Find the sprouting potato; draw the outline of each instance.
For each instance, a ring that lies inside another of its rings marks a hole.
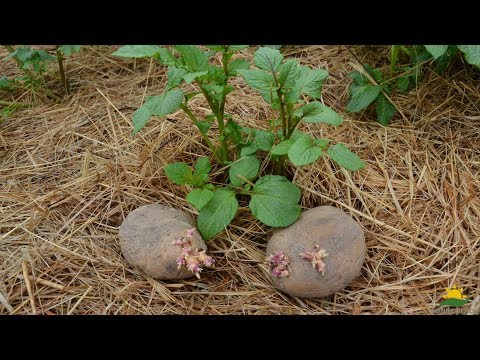
[[[197,275],[186,266],[179,266],[177,261],[182,255],[182,248],[174,243],[187,236],[193,250],[198,251],[206,250],[206,246],[199,233],[191,230],[195,227],[194,221],[189,215],[179,210],[156,204],[142,206],[129,213],[119,229],[120,246],[125,259],[132,265],[138,268],[151,277],[162,279],[184,279]]]
[[[293,225],[275,232],[269,241],[266,252],[270,275],[276,286],[281,290],[293,296],[308,298],[316,298],[330,295],[344,288],[355,278],[360,274],[366,251],[364,234],[360,225],[344,212],[334,207],[328,206],[321,206],[305,211]]]

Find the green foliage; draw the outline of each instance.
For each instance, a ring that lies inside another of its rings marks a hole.
[[[205,157],[200,157],[197,161],[195,167],[195,172],[199,174],[206,175],[207,175],[210,173],[211,169],[211,165],[209,159]]]
[[[270,48],[266,47],[262,47],[255,52],[254,57],[254,64],[260,69],[265,70],[271,72],[276,72],[278,71],[283,59],[283,55],[277,50]]]
[[[459,50],[457,46],[449,46],[446,52],[435,61],[435,70],[438,74],[442,74],[454,60],[457,55],[459,52]]]
[[[480,45],[424,45],[427,51],[432,55],[434,59],[437,63],[437,71],[440,72],[444,71],[446,68],[454,58],[458,51],[458,50],[464,55],[465,59],[468,63],[478,67],[480,67]],[[439,68],[438,66],[439,62],[441,64]]]
[[[290,147],[288,151],[288,156],[290,160],[293,164],[298,166],[305,165],[312,163],[318,159],[322,154],[322,148],[315,143],[310,137],[301,137],[294,142]]]
[[[213,191],[212,191],[208,189],[205,188],[201,189],[195,189],[190,192],[186,197],[186,200],[195,207],[199,211],[212,199],[213,195]]]
[[[188,165],[182,162],[178,162],[167,165],[164,170],[168,178],[177,185],[181,185],[190,184],[192,180],[193,175],[192,170]]]
[[[277,103],[278,97],[274,90],[273,81],[273,76],[269,73],[262,70],[254,69],[241,69],[236,72],[242,76],[247,84],[253,89],[260,93],[266,102],[272,105]]]
[[[480,68],[480,45],[424,45],[426,49],[436,62],[447,62],[447,65],[453,60],[454,56],[459,50],[464,56],[467,62]],[[443,71],[446,66],[443,66]]]
[[[256,129],[252,129],[244,128],[244,132],[248,134],[248,139],[251,139],[243,149],[242,147],[241,154],[242,156],[251,154],[253,150],[253,152],[259,151],[259,150],[268,152],[270,151],[275,141],[275,135],[271,132],[263,130]],[[247,153],[247,148],[248,150],[249,153]]]
[[[245,178],[249,180],[253,180],[257,177],[260,167],[260,162],[256,155],[248,155],[240,160],[234,163],[230,166],[229,173],[230,182],[236,186],[242,186],[246,182],[243,178]],[[239,175],[243,177],[239,177]]]
[[[302,76],[299,80],[301,85],[303,79],[303,87],[299,88],[301,92],[315,99],[319,99],[321,96],[321,89],[324,81],[328,76],[328,72],[322,69],[308,69],[307,67],[308,71],[303,71],[302,74],[304,74],[304,79]]]
[[[288,154],[288,152],[291,147],[295,141],[296,140],[291,139],[287,139],[280,142],[280,143],[274,146],[271,150],[271,155],[274,155],[279,156]]]
[[[181,83],[184,79],[184,77],[188,72],[187,70],[180,68],[172,67],[168,69],[167,75],[168,81],[166,91],[170,90],[180,85]]]
[[[343,119],[340,115],[330,108],[324,105],[319,102],[315,101],[308,104],[304,105],[299,108],[293,113],[295,117],[304,119],[302,120],[308,123],[324,123],[336,126],[342,125]]]
[[[198,217],[198,228],[201,234],[204,239],[210,239],[225,229],[233,219],[238,209],[238,202],[235,196],[235,192],[229,189],[221,188],[215,190],[210,200],[200,211]]]
[[[242,132],[248,135],[246,138],[242,140],[240,150],[240,156],[244,156],[256,153],[258,151],[262,151],[267,152],[271,149],[274,144],[275,140],[275,136],[273,133],[263,130],[244,128],[243,127]]]
[[[0,77],[0,89],[2,89],[9,90],[11,87],[11,83],[13,82],[6,77],[7,76],[4,76]]]
[[[119,48],[113,55],[136,58],[152,58],[169,67],[167,74],[168,79],[165,93],[147,98],[146,102],[133,113],[134,134],[140,131],[153,115],[160,117],[182,109],[200,132],[204,141],[221,167],[228,170],[228,184],[216,185],[209,183],[211,167],[209,160],[203,157],[197,161],[194,172],[187,163],[175,163],[167,165],[164,170],[168,178],[175,184],[193,187],[186,197],[187,201],[199,211],[198,228],[204,239],[210,239],[225,229],[236,215],[239,206],[237,196],[241,194],[240,201],[249,201],[249,207],[254,217],[268,226],[283,227],[292,224],[300,215],[300,190],[284,176],[286,159],[294,165],[302,166],[313,163],[331,148],[334,155],[330,155],[334,161],[352,168],[361,167],[351,153],[340,153],[335,146],[329,148],[331,140],[311,138],[296,129],[302,121],[314,124],[322,123],[337,126],[343,122],[343,117],[317,99],[321,99],[321,88],[328,74],[325,70],[299,66],[297,59],[287,59],[276,49],[261,47],[254,53],[254,67],[243,59],[233,59],[234,52],[247,47],[242,45],[208,45],[209,52],[192,45],[178,45],[173,47],[173,51],[157,46],[129,46]],[[259,93],[278,113],[278,119],[268,120],[268,129],[242,127],[231,115],[225,113],[226,98],[234,89],[228,81],[237,75],[241,76],[250,87]],[[189,107],[189,100],[199,92],[205,97],[211,112],[200,118]],[[199,91],[186,93],[179,89],[183,83],[192,83]],[[281,175],[260,174],[261,169],[276,168]],[[212,65],[208,58],[214,54],[221,57],[221,65]],[[269,166],[268,162],[273,162],[275,166]]]
[[[290,90],[296,83],[296,79],[298,78],[300,71],[297,60],[295,59],[289,59],[284,63],[282,64],[279,70],[279,75],[278,80],[279,84],[282,88],[286,90]]]
[[[142,58],[157,57],[160,52],[160,47],[153,45],[127,45],[120,48],[111,55],[120,57],[135,58]]]
[[[69,57],[72,54],[81,50],[82,45],[60,45],[58,48],[58,50],[62,52],[65,56]]]
[[[412,86],[417,84],[423,78],[423,67],[428,63],[435,62],[435,71],[440,74],[445,71],[455,58],[459,52],[463,53],[466,61],[471,64],[480,67],[480,45],[416,45],[410,46],[392,45],[391,50],[389,77],[385,77],[381,69],[374,69],[367,65],[363,65],[366,71],[378,85],[376,85],[358,71],[353,71],[350,75],[352,82],[349,89],[350,96],[350,100],[347,106],[347,110],[353,112],[361,111],[370,106],[374,106],[376,110],[377,120],[380,124],[387,126],[396,112],[396,108],[386,95],[390,96],[391,93],[396,90],[404,92],[408,91]],[[400,53],[405,53],[409,58],[409,65],[403,66],[397,66],[400,58]]]
[[[377,121],[385,127],[389,122],[396,112],[394,105],[386,98],[385,93],[390,95],[392,86],[385,80],[383,74],[380,69],[374,69],[367,65],[364,65],[365,70],[373,79],[379,85],[375,85],[370,82],[367,77],[362,74],[358,71],[354,71],[350,75],[352,82],[350,86],[349,91],[351,97],[346,109],[351,112],[358,112],[364,110],[372,104],[376,107]],[[407,90],[410,83],[410,78],[408,74],[407,76],[399,77],[397,83],[393,84],[393,88],[397,87]]]
[[[182,56],[182,60],[186,69],[191,73],[198,73],[202,72],[207,71],[208,67],[208,62],[209,64],[208,58],[202,50],[195,46],[191,45],[175,45],[175,50],[179,52]]]
[[[243,70],[248,69],[250,65],[246,60],[242,59],[236,59],[234,60],[229,63],[227,70],[228,69],[227,73],[229,77],[233,77],[233,76],[237,75],[239,70]]]
[[[274,227],[285,227],[290,225],[297,219],[300,214],[301,209],[298,203],[301,197],[300,190],[285,177],[276,175],[266,175],[257,181],[253,189],[252,196],[249,206],[252,212],[253,216],[267,225]]]
[[[376,107],[377,121],[386,127],[396,112],[395,106],[387,98],[384,93],[390,94],[392,88],[397,88],[406,92],[411,82],[410,77],[413,75],[409,74],[398,77],[397,82],[392,85],[384,80],[382,72],[378,69],[373,69],[366,65],[365,68],[369,74],[379,85],[374,85],[363,75],[359,72],[355,71],[350,74],[352,81],[349,90],[351,97],[346,109],[351,112],[358,112],[363,110],[372,105]]]
[[[19,63],[20,68],[24,70],[32,70],[37,73],[45,71],[47,61],[56,59],[54,57],[43,50],[37,50],[32,48],[26,47],[17,47],[14,51],[9,54],[5,59],[6,60],[13,58],[17,59]]]
[[[442,56],[447,50],[448,49],[448,45],[424,45],[427,51],[432,55],[435,60]]]
[[[407,91],[410,84],[410,81],[409,77],[405,76],[400,76],[397,81],[397,87],[402,91]]]
[[[458,49],[464,53],[465,58],[467,62],[478,67],[480,67],[480,45],[457,45]]]
[[[12,107],[5,107],[0,110],[0,123],[6,119],[16,111],[16,108]]]
[[[377,86],[366,84],[368,85],[361,86],[356,88],[355,91],[351,92],[351,98],[348,104],[346,109],[351,112],[356,112],[360,111],[364,109],[374,101],[380,93],[382,89],[381,86]]]
[[[353,153],[346,147],[342,144],[338,143],[328,148],[327,152],[332,159],[340,166],[348,170],[355,171],[359,170],[365,166],[365,164],[357,155]]]
[[[209,159],[205,157],[200,157],[199,159],[198,157],[195,167],[195,171],[192,178],[191,185],[199,187],[203,187],[209,180],[209,174],[211,170],[211,167]]]
[[[57,98],[46,86],[42,75],[47,71],[47,67],[50,61],[57,60],[60,74],[62,80],[68,93],[69,93],[69,89],[65,75],[63,63],[64,57],[69,57],[72,53],[77,52],[81,49],[81,45],[60,45],[56,47],[57,56],[55,57],[48,53],[47,51],[34,49],[29,47],[21,46],[14,48],[12,46],[4,45],[5,48],[9,51],[9,55],[4,60],[14,59],[20,69],[24,72],[25,76],[18,77],[9,82],[9,85],[13,83],[19,84],[21,83],[26,88],[33,88],[38,89],[43,87],[43,89],[47,96]],[[0,88],[6,89],[10,89],[10,86],[0,86]]]
[[[387,126],[389,122],[396,112],[396,110],[393,104],[381,93],[377,95],[376,102],[376,108],[377,118],[378,122],[384,126]]]
[[[286,94],[286,101],[293,103],[298,100],[302,93],[307,95],[315,99],[319,99],[321,96],[321,91],[323,83],[328,76],[328,72],[322,69],[311,69],[306,67],[300,66],[299,69],[300,69],[299,76],[295,85],[291,91]]]
[[[172,113],[178,109],[182,102],[183,98],[183,94],[181,90],[176,89],[167,92],[161,95],[151,97],[138,109],[134,113],[132,118],[134,129],[134,133],[136,133],[142,129],[150,118],[155,115],[160,117]]]
[[[180,162],[173,163],[167,165],[164,170],[168,178],[173,182],[178,185],[189,185],[199,187],[203,187],[209,180],[209,174],[211,169],[209,159],[203,157],[198,159],[195,168],[195,173],[186,163]]]

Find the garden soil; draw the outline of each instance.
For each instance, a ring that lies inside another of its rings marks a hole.
[[[67,76],[72,86],[72,95],[64,97],[57,70],[53,64],[46,76],[46,83],[61,100],[47,99],[40,93],[21,91],[0,94],[7,101],[36,102],[32,108],[18,110],[0,124],[0,314],[417,314],[449,313],[439,306],[446,287],[459,286],[471,302],[462,308],[450,309],[462,313],[478,313],[480,309],[480,82],[479,73],[459,60],[441,76],[427,66],[423,81],[408,93],[392,95],[392,101],[400,111],[386,128],[376,123],[374,110],[353,114],[344,111],[348,100],[349,72],[362,61],[388,70],[388,47],[286,46],[284,56],[297,58],[301,64],[324,68],[331,73],[323,88],[323,102],[343,115],[346,122],[337,128],[321,124],[303,124],[303,130],[317,137],[327,137],[346,144],[366,162],[367,167],[355,173],[341,169],[326,158],[310,166],[291,168],[289,176],[303,190],[301,204],[304,210],[321,205],[336,206],[358,221],[365,232],[367,251],[361,274],[344,290],[323,299],[300,299],[283,294],[274,287],[264,262],[266,244],[273,230],[253,218],[244,202],[230,227],[207,244],[216,261],[216,267],[195,278],[179,281],[160,281],[149,277],[129,265],[121,255],[117,230],[129,212],[144,204],[157,203],[183,210],[196,218],[197,213],[184,199],[189,189],[170,183],[163,170],[165,164],[177,161],[192,163],[200,156],[209,156],[208,150],[188,118],[180,111],[161,119],[155,118],[138,135],[132,135],[131,115],[149,95],[161,94],[166,84],[166,68],[149,60],[131,60],[110,56],[117,46],[85,46],[65,62]],[[233,80],[236,91],[230,95],[225,109],[244,125],[266,128],[266,120],[273,116],[270,107],[239,78]],[[0,61],[0,73],[9,76],[18,72],[14,61]],[[198,115],[207,114],[207,103],[200,96],[190,101]],[[213,170],[216,181],[221,181],[223,171],[215,164]],[[245,49],[238,55],[251,60],[254,49]]]

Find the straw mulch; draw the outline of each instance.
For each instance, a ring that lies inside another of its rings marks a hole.
[[[397,94],[392,98],[404,115],[396,115],[391,126],[384,128],[374,121],[374,111],[352,114],[344,112],[348,97],[349,74],[356,59],[344,46],[287,47],[284,55],[297,57],[300,63],[327,69],[331,75],[324,85],[324,102],[343,114],[346,120],[340,128],[309,124],[303,130],[320,137],[329,137],[349,145],[368,165],[357,173],[344,171],[325,159],[314,165],[292,169],[293,180],[303,191],[302,206],[306,209],[321,205],[333,205],[345,211],[360,223],[366,234],[367,254],[361,275],[344,290],[324,299],[309,300],[290,297],[274,288],[264,264],[266,242],[273,231],[257,222],[243,206],[229,229],[208,243],[217,261],[217,267],[203,274],[201,280],[159,281],[148,277],[132,267],[122,258],[118,240],[118,227],[129,212],[143,204],[160,203],[186,211],[196,217],[196,211],[184,200],[188,189],[174,185],[167,180],[162,167],[177,160],[193,163],[199,155],[208,155],[208,150],[186,116],[181,112],[151,121],[139,135],[132,136],[131,115],[147,96],[161,93],[166,83],[166,68],[148,60],[119,59],[110,55],[117,47],[89,46],[66,61],[67,75],[73,85],[72,95],[59,101],[45,99],[38,94],[35,107],[19,110],[0,125],[0,314],[419,314],[436,314],[446,287],[461,285],[472,302],[461,309],[464,313],[480,311],[480,198],[480,81],[478,73],[459,61],[442,77],[427,69],[422,84],[407,94]],[[262,128],[272,112],[267,104],[240,79],[235,79],[236,91],[231,95],[226,109],[243,123]],[[387,68],[388,47],[356,47],[352,49],[360,60]],[[53,65],[46,79],[55,93],[62,94],[62,88]],[[17,71],[14,63],[1,61],[0,73],[10,75]],[[197,114],[204,114],[208,108],[201,97],[193,100]],[[34,100],[31,92],[13,94],[25,102]],[[254,48],[239,55],[251,59]],[[12,100],[11,94],[1,93],[2,99]]]

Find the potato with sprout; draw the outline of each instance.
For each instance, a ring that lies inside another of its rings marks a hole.
[[[293,296],[308,298],[315,298],[327,296],[343,289],[355,278],[360,274],[366,251],[364,234],[360,225],[344,212],[331,206],[320,206],[301,213],[299,220],[289,227],[275,231],[268,244],[266,252],[267,256],[266,260],[269,268],[270,275],[275,285],[281,290]]]
[[[140,269],[151,277],[162,279],[183,279],[194,276],[200,277],[201,272],[206,268],[213,267],[214,259],[205,252],[207,248],[204,241],[194,227],[194,220],[187,214],[179,210],[156,204],[142,206],[131,212],[120,226],[119,230],[120,246],[125,259],[132,265]]]

